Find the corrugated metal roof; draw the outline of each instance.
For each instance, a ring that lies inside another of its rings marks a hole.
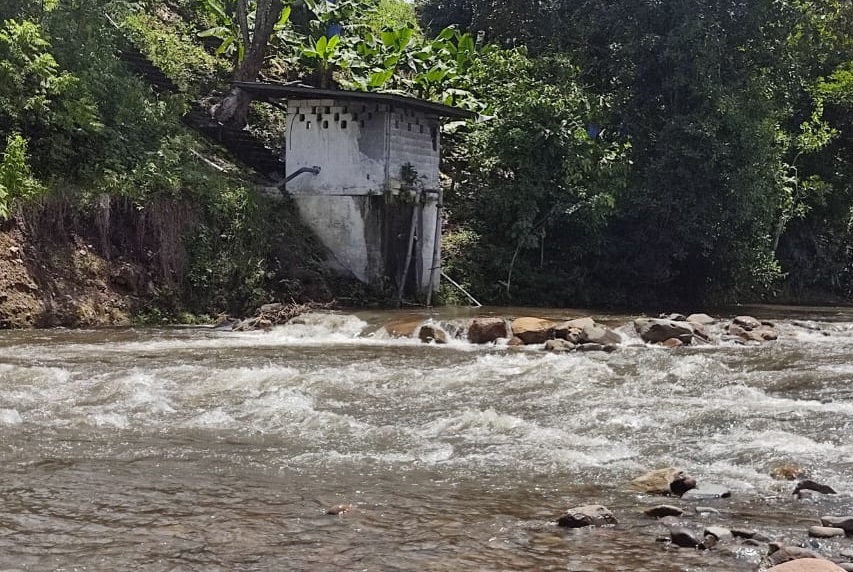
[[[462,118],[472,118],[477,115],[470,111],[455,107],[400,95],[383,93],[330,89],[323,89],[299,85],[267,83],[261,82],[234,82],[234,85],[250,93],[258,99],[285,99],[289,100],[324,99],[378,103],[386,103],[399,106],[407,107],[416,111],[443,117]]]

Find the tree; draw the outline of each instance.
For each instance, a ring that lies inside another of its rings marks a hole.
[[[236,23],[238,48],[233,79],[237,82],[255,81],[258,77],[263,65],[270,41],[277,25],[281,25],[283,14],[282,0],[242,0],[219,2],[219,0],[206,0],[206,4],[218,17],[221,22]],[[241,125],[245,124],[252,96],[237,86],[232,86],[228,93],[214,109],[214,116],[219,122]],[[254,15],[250,19],[250,12]]]

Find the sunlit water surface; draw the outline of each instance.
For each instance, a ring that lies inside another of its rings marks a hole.
[[[655,539],[667,530],[640,512],[661,500],[629,492],[624,483],[648,469],[672,465],[683,466],[700,480],[730,486],[733,498],[706,502],[721,512],[696,517],[693,503],[674,499],[689,512],[686,524],[753,527],[779,539],[799,542],[820,513],[853,511],[850,494],[853,457],[853,315],[843,310],[762,310],[767,317],[779,318],[780,341],[759,346],[724,345],[668,350],[642,345],[625,326],[626,342],[618,352],[558,354],[454,342],[445,347],[389,338],[379,326],[398,317],[391,314],[323,314],[268,332],[232,333],[196,328],[10,332],[0,333],[0,570],[535,570],[609,571],[754,570],[765,549],[735,543],[709,552],[675,549]],[[790,483],[771,480],[769,468],[788,460],[809,467],[813,478],[835,485],[841,494],[813,505],[792,499]],[[621,523],[614,528],[567,531],[552,524],[566,507],[595,503],[609,506]],[[344,503],[354,508],[342,516],[326,516],[328,506]],[[843,540],[814,545],[829,555],[843,545]],[[822,331],[796,326],[792,319],[813,320]]]

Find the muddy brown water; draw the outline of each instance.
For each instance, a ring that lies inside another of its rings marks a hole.
[[[759,346],[722,345],[670,350],[644,346],[623,326],[626,342],[615,354],[547,354],[541,351],[472,346],[459,340],[440,347],[387,337],[380,325],[425,316],[417,313],[320,314],[270,332],[228,333],[196,328],[0,332],[0,570],[483,570],[666,571],[755,570],[766,549],[733,542],[707,552],[677,549],[655,539],[667,530],[640,512],[662,500],[627,491],[625,482],[651,468],[679,464],[701,480],[731,487],[733,498],[695,503],[670,499],[687,511],[684,524],[697,528],[711,524],[746,527],[835,556],[850,540],[808,541],[804,532],[821,514],[853,512],[853,311],[839,308],[753,308],[749,311],[777,320],[782,339]],[[781,462],[798,462],[842,494],[810,503],[792,499],[792,484],[771,479],[769,469]],[[552,524],[566,507],[595,503],[606,504],[621,522],[615,528],[568,531]],[[451,328],[463,322],[464,312],[434,314]],[[328,506],[352,503],[352,510],[340,516],[325,515]],[[719,513],[696,514],[696,504],[714,507]],[[555,310],[536,314],[555,316],[580,314]],[[519,315],[524,311],[499,309],[490,313]],[[610,315],[610,324],[625,322],[628,317]]]

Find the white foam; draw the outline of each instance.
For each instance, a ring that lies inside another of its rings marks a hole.
[[[0,409],[0,424],[5,425],[11,426],[18,425],[22,424],[23,420],[19,412],[15,409]]]

